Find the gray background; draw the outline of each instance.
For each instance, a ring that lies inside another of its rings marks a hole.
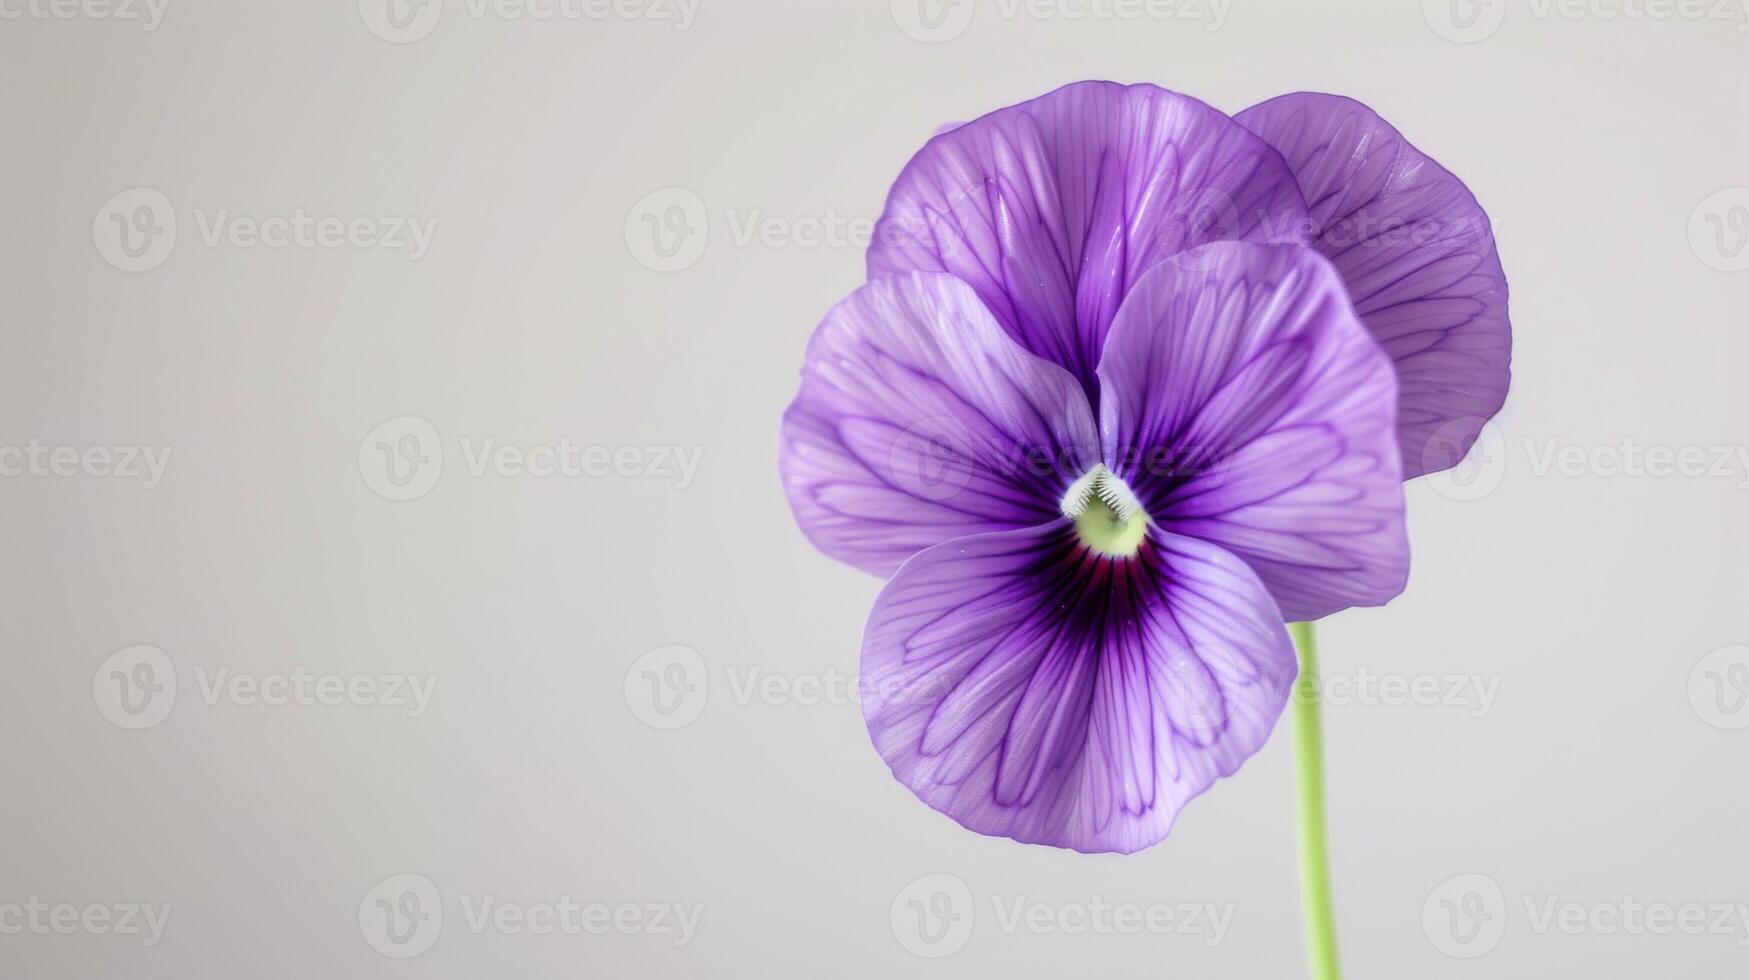
[[[1345,957],[1350,977],[1743,976],[1749,925],[1654,932],[1596,909],[1748,903],[1743,664],[1749,664],[1744,393],[1749,42],[1741,9],[1513,5],[1435,4],[1234,0],[1219,21],[1203,6],[1071,19],[964,0],[930,36],[908,3],[704,0],[682,31],[676,8],[634,4],[601,19],[482,16],[451,0],[429,35],[398,44],[367,4],[170,0],[155,28],[86,6],[5,0],[1,22],[0,447],[149,447],[172,456],[155,486],[85,460],[0,476],[4,675],[0,688],[0,927],[26,903],[171,906],[158,943],[83,926],[0,933],[0,975],[23,977],[1301,977],[1288,731],[1186,812],[1168,842],[1133,857],[1080,855],[971,835],[914,800],[875,758],[852,700],[809,685],[847,678],[878,582],[811,551],[794,526],[775,479],[776,427],[812,326],[861,276],[863,233],[893,176],[933,129],[1088,76],[1161,83],[1234,111],[1286,90],[1326,89],[1366,100],[1470,184],[1493,217],[1513,293],[1515,387],[1490,444],[1459,479],[1409,487],[1415,565],[1407,593],[1386,608],[1341,614],[1321,629],[1331,674],[1496,683],[1494,700],[1349,696],[1328,708],[1332,836]],[[702,905],[691,942],[648,928],[533,936],[468,922],[484,895],[500,901]],[[438,221],[428,250],[207,241],[202,225],[294,214]],[[1226,933],[1006,930],[997,909],[1021,899],[1059,916],[1097,897],[1108,903],[1213,905],[1232,914]],[[358,698],[275,706],[202,690],[219,669],[258,682],[294,671],[347,678],[413,674],[437,684],[424,713]],[[521,446],[680,447],[701,462],[689,483],[637,448],[606,473],[538,477],[467,465],[484,439]],[[397,874],[429,880],[443,921],[421,956],[386,956],[359,915]],[[132,221],[140,186],[162,193],[178,231],[155,268],[127,273],[110,212]],[[923,951],[905,905],[931,873],[962,881],[960,932]],[[130,731],[111,677],[142,643],[160,649],[158,723]],[[396,501],[373,444],[420,437],[407,415],[430,423],[429,493]],[[1611,463],[1648,445],[1730,461],[1670,474]],[[642,685],[673,663],[696,693],[665,716]],[[656,254],[644,214],[692,232],[671,260]],[[1551,901],[1585,920],[1566,930],[1541,920]]]

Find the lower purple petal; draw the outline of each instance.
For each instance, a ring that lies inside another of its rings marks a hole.
[[[1279,610],[1251,568],[1228,551],[1197,540],[1153,529],[1134,559],[1102,558],[1081,547],[1068,521],[953,540],[916,555],[886,585],[869,620],[863,648],[864,713],[875,745],[898,779],[931,806],[976,832],[1092,852],[1133,852],[1161,841],[1184,805],[1261,748],[1282,711],[1298,668]]]

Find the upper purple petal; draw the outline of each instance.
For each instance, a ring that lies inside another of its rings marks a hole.
[[[1128,482],[1158,527],[1217,543],[1249,562],[1290,620],[1313,620],[1350,606],[1382,604],[1403,590],[1409,565],[1401,471],[1395,437],[1396,380],[1391,365],[1358,320],[1331,265],[1306,247],[1222,242],[1173,258],[1142,278],[1115,319],[1101,363],[1101,429],[1109,466]]]
[[[1039,527],[963,538],[936,546],[908,560],[881,592],[865,633],[862,657],[863,709],[875,746],[899,780],[928,804],[976,832],[1092,852],[1133,852],[1164,839],[1181,807],[1262,747],[1286,702],[1297,665],[1279,611],[1251,569],[1220,547],[1153,529],[1133,559],[1100,558],[1079,545],[1068,521]]]
[[[1507,285],[1488,218],[1465,184],[1409,142],[1367,106],[1346,97],[1299,92],[1277,98],[1240,113],[1235,119],[1274,145],[1291,165],[1308,202],[1315,247],[1336,265],[1365,324],[1395,362],[1400,379],[1399,435],[1406,478],[1446,469],[1464,458],[1484,422],[1502,406],[1508,389],[1511,345]]]
[[[891,190],[867,257],[870,277],[911,270],[951,273],[970,284],[1005,329],[1028,350],[1067,368],[1096,399],[1095,371],[1108,326],[1133,283],[1154,264],[1182,250],[1214,240],[1303,241],[1306,227],[1304,203],[1292,174],[1276,150],[1222,113],[1194,99],[1153,86],[1083,81],[966,123],[934,137],[906,167]]]
[[[817,329],[805,355],[800,392],[783,418],[779,462],[783,484],[802,530],[827,554],[884,577],[922,548],[963,535],[1034,525],[1057,518],[1060,498],[1078,471],[1075,461],[1098,462],[1098,437],[1090,407],[1079,385],[1065,370],[1030,354],[1006,335],[966,284],[945,275],[908,274],[866,284],[833,309]]]

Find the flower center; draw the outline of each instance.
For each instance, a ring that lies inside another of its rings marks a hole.
[[[1076,532],[1082,544],[1094,552],[1111,557],[1132,558],[1139,549],[1151,519],[1125,482],[1101,463],[1073,483],[1060,502],[1062,513],[1075,522]]]

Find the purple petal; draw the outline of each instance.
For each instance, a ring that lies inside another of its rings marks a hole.
[[[1026,352],[1004,333],[968,286],[948,276],[913,274],[867,284],[835,307],[818,327],[805,356],[800,392],[783,418],[780,453],[780,474],[799,524],[815,545],[833,557],[885,577],[919,549],[969,534],[1031,526],[1057,518],[1060,498],[1080,470],[1099,461],[1098,434],[1083,391],[1066,371]]]
[[[1299,92],[1255,106],[1234,118],[1277,147],[1293,169],[1309,204],[1316,248],[1333,262],[1344,279],[1363,322],[1395,362],[1400,379],[1399,435],[1406,478],[1446,469],[1464,457],[1484,424],[1502,405],[1508,389],[1511,345],[1507,286],[1487,216],[1463,182],[1412,145],[1368,107],[1347,97]]]
[[[862,662],[865,719],[876,747],[900,781],[928,804],[976,832],[1092,852],[1132,852],[1163,840],[1183,806],[1262,747],[1284,706],[1298,667],[1278,609],[1252,571],[1233,555],[1204,542],[1154,530],[1133,559],[1095,557],[1078,543],[1068,520],[1039,527],[958,539],[922,552],[905,564],[880,594],[865,633]]]
[[[1030,351],[1069,369],[1095,399],[1094,371],[1109,323],[1132,284],[1154,263],[1185,249],[1214,240],[1304,241],[1306,218],[1298,186],[1277,152],[1223,114],[1194,99],[1148,85],[1082,81],[936,135],[910,162],[891,190],[868,255],[870,277],[911,270],[948,272],[970,283],[1006,330]]]
[[[1172,259],[1141,279],[1115,319],[1098,372],[1102,382],[1101,427],[1109,466],[1129,483],[1158,527],[1218,543],[1250,563],[1290,620],[1312,620],[1349,606],[1381,604],[1399,593],[1407,580],[1408,555],[1400,465],[1395,438],[1396,380],[1388,360],[1357,319],[1331,265],[1307,248],[1224,242]]]

